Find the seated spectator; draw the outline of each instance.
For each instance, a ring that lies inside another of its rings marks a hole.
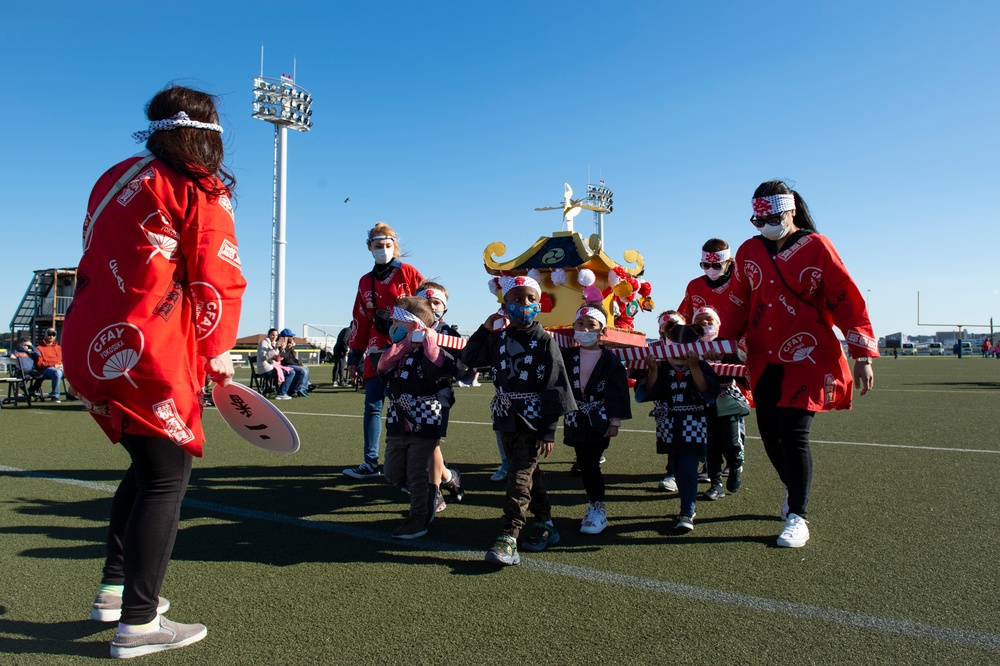
[[[10,358],[17,362],[20,374],[25,380],[38,379],[41,377],[41,373],[36,368],[36,360],[38,357],[38,352],[34,350],[30,341],[28,338],[21,338],[18,343],[18,347],[9,354]],[[29,389],[34,385],[26,383],[25,386]]]
[[[280,340],[277,329],[270,328],[266,337],[259,343],[257,353],[257,372],[263,378],[269,378],[274,377],[277,387],[276,400],[284,400],[291,399],[289,391],[296,379],[298,372],[295,368],[284,366],[281,362],[281,355],[287,340]]]
[[[51,390],[48,396],[52,402],[60,403],[60,387],[63,376],[63,362],[61,346],[57,342],[55,329],[48,329],[42,342],[35,349],[35,368],[40,374],[39,384],[44,379],[51,379]]]
[[[308,390],[310,385],[309,378],[309,368],[300,362],[298,358],[295,350],[293,333],[288,329],[283,329],[279,334],[278,344],[281,345],[284,338],[284,347],[282,353],[282,366],[294,368],[297,374],[295,383],[291,386],[290,390],[291,396],[308,397]]]

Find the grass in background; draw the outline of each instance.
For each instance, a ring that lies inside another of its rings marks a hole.
[[[854,412],[818,415],[813,432],[816,469],[810,513],[812,540],[801,550],[775,548],[782,491],[750,420],[744,489],[719,501],[699,502],[695,532],[677,537],[670,528],[678,497],[655,490],[666,460],[654,453],[652,420],[641,405],[607,453],[609,529],[591,537],[578,532],[586,500],[579,478],[569,474],[573,451],[560,443],[544,468],[562,541],[544,554],[523,554],[523,566],[498,571],[480,560],[499,528],[503,486],[487,480],[499,463],[487,412],[493,387],[459,388],[444,453],[468,486],[467,500],[440,513],[427,538],[403,545],[387,537],[407,507],[407,496],[384,483],[353,481],[340,471],[361,461],[361,393],[322,387],[309,398],[279,403],[299,429],[303,450],[291,456],[274,455],[239,440],[211,409],[206,414],[206,458],[197,460],[163,594],[172,600],[171,620],[207,623],[210,635],[199,644],[153,658],[160,663],[490,663],[502,659],[543,663],[755,663],[986,663],[1000,661],[996,511],[979,482],[1000,460],[995,421],[1000,403],[1000,361],[943,357],[878,360],[875,392],[856,399]],[[0,465],[32,473],[3,472],[0,500],[0,651],[25,664],[77,663],[107,657],[112,628],[86,619],[99,577],[111,494],[128,462],[123,450],[107,442],[77,402],[1,410]],[[323,379],[330,366],[314,367],[312,376]],[[852,626],[870,616],[872,628]]]

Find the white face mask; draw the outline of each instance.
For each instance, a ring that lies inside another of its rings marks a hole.
[[[381,265],[387,264],[393,259],[394,249],[392,246],[387,248],[378,248],[371,250],[373,256],[376,264]]]
[[[703,334],[700,339],[702,341],[710,341],[715,340],[718,334],[718,328],[713,324],[706,324],[702,326]]]
[[[715,270],[717,269],[708,268],[710,269],[704,269],[706,276],[711,280],[716,280],[720,277],[726,273],[724,269]]]
[[[782,216],[782,221],[780,225],[765,225],[761,230],[762,235],[773,241],[779,240],[788,234],[790,230],[790,225],[786,222],[786,218]]]
[[[596,344],[600,336],[600,332],[594,331],[574,331],[574,339],[583,347],[591,347]]]

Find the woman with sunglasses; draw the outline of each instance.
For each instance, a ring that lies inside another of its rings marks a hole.
[[[389,334],[392,309],[399,297],[415,295],[424,278],[416,268],[398,260],[402,255],[396,234],[389,225],[379,221],[368,233],[366,244],[375,261],[373,269],[360,278],[353,313],[353,323],[348,345],[350,349],[348,361],[351,378],[362,372],[365,386],[365,404],[363,416],[364,448],[364,460],[357,466],[343,470],[344,474],[355,479],[375,478],[380,475],[378,461],[382,422],[382,414],[385,385],[376,370],[382,351],[392,344]]]
[[[729,301],[722,319],[719,338],[734,340],[746,335],[747,355],[759,432],[767,454],[786,488],[786,500],[779,514],[786,523],[776,543],[782,547],[803,547],[809,539],[807,515],[813,468],[808,436],[815,413],[850,408],[855,382],[863,395],[871,389],[874,381],[871,363],[879,354],[864,298],[829,239],[818,233],[804,199],[782,181],[766,181],[754,191],[752,223],[761,233],[742,244],[736,255]],[[841,329],[854,361],[853,377],[833,327]]]

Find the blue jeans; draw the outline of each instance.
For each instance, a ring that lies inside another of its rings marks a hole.
[[[296,378],[299,374],[295,368],[290,368],[285,371],[285,378],[277,389],[277,395],[289,395],[289,390]],[[277,377],[276,369],[262,375],[264,377]]]
[[[63,370],[51,367],[43,370],[41,376],[44,379],[51,379],[51,392],[52,396],[58,398],[60,395],[60,383],[63,377]]]
[[[671,461],[674,466],[675,476],[680,496],[680,506],[679,511],[680,515],[694,516],[697,493],[699,464],[703,459],[696,455],[691,454],[687,455],[671,455]]]
[[[375,468],[378,464],[380,439],[382,430],[382,417],[384,400],[385,386],[381,376],[377,375],[365,381],[365,400],[363,424],[364,432],[364,461]]]
[[[296,378],[295,382],[291,388],[292,393],[296,393],[299,391],[308,391],[309,383],[309,368],[306,366],[293,366],[296,374]]]

